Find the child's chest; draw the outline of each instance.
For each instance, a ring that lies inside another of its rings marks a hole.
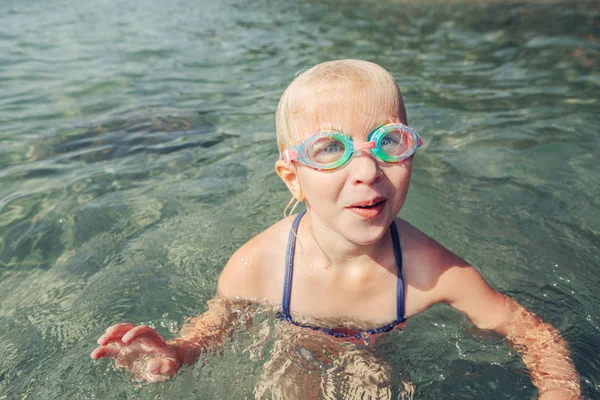
[[[398,291],[399,280],[395,266],[387,267],[375,264],[370,266],[351,266],[345,270],[337,269],[333,266],[326,268],[310,268],[310,264],[296,267],[290,285],[290,309],[292,313],[322,319],[347,319],[350,325],[355,321],[369,321],[375,325],[379,325],[391,322],[397,319]]]

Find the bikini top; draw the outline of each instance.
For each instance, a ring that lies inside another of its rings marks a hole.
[[[282,303],[282,310],[278,314],[279,318],[287,321],[297,326],[323,332],[329,335],[339,338],[354,338],[359,339],[365,334],[371,335],[390,331],[406,320],[404,313],[404,284],[402,276],[402,254],[397,230],[394,221],[390,226],[390,230],[392,237],[394,253],[398,270],[397,287],[396,294],[397,316],[395,321],[378,328],[362,331],[356,331],[345,328],[338,328],[330,329],[308,324],[301,323],[293,320],[290,313],[290,308],[293,268],[296,239],[296,235],[300,221],[305,212],[301,212],[293,221],[292,228],[289,235],[286,256],[286,266],[284,282],[284,289]]]

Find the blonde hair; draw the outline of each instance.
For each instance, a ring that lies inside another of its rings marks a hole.
[[[299,132],[297,119],[310,112],[318,112],[311,103],[314,96],[326,96],[334,93],[345,92],[344,102],[351,104],[361,104],[361,112],[368,116],[374,107],[382,102],[371,101],[376,98],[384,101],[396,108],[401,122],[406,123],[406,113],[401,94],[396,82],[389,72],[380,66],[368,61],[348,59],[332,61],[321,63],[304,72],[298,74],[284,92],[279,102],[276,113],[276,129],[278,146],[280,153],[294,144],[299,142],[303,132]]]

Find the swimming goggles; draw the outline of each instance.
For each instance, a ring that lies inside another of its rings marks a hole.
[[[298,145],[292,146],[290,150],[285,150],[282,155],[282,159],[288,163],[295,161],[306,165],[318,170],[328,170],[338,168],[348,162],[355,152],[365,149],[370,149],[371,153],[382,161],[389,163],[401,162],[414,154],[418,148],[422,146],[422,139],[414,129],[399,123],[380,126],[370,133],[366,142],[360,143],[354,143],[352,139],[337,130],[326,130],[311,136]]]

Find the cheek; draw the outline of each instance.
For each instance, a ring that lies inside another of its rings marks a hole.
[[[399,165],[393,165],[388,168],[384,170],[385,174],[389,180],[395,187],[402,188],[406,186],[410,183],[412,172],[412,159],[408,159]]]
[[[399,193],[405,198],[408,191],[408,190],[411,178],[411,171],[412,170],[408,169],[407,170],[403,170],[403,171],[400,175],[397,182],[398,188]]]
[[[400,180],[402,185],[407,185],[410,183],[412,172],[412,162],[408,162],[408,164],[402,166],[400,174]]]
[[[328,198],[332,198],[338,195],[343,185],[343,179],[340,179],[335,173],[320,171],[309,169],[303,169],[298,175],[301,188],[308,201],[312,200],[315,201],[324,200]]]

